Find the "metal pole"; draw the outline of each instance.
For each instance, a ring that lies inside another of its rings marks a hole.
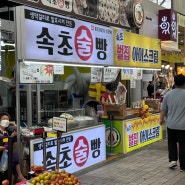
[[[10,184],[13,184],[11,183],[12,181],[12,167],[13,153],[13,137],[9,137],[8,140],[8,179]]]
[[[47,133],[45,131],[42,133],[43,145],[43,165],[45,171],[46,169],[46,141]]]
[[[108,113],[108,115],[110,123],[110,153],[107,155],[116,155],[116,153],[113,153],[113,124],[112,126],[113,115],[110,113]]]
[[[26,89],[27,95],[26,94],[27,102],[27,123],[30,128],[32,125],[32,88],[31,84],[27,84],[29,85],[26,85]]]
[[[156,99],[156,75],[154,70],[153,74],[154,78],[154,99]]]
[[[113,116],[111,115],[109,116],[110,124],[110,154],[112,154],[113,148],[113,144],[112,143],[113,139],[112,132],[113,134],[112,130],[113,126],[112,128],[112,122]]]
[[[36,98],[37,102],[36,100],[37,104],[36,102],[37,108],[37,112],[36,110],[37,114],[37,119],[38,123],[41,123],[41,111],[40,113],[41,107],[41,99],[40,92],[41,94],[40,90],[40,86],[38,83],[36,86],[36,91],[37,95],[36,93]]]
[[[57,131],[57,145],[56,158],[56,169],[60,170],[59,169],[59,165],[60,155],[60,146],[61,142],[62,132],[61,131]]]

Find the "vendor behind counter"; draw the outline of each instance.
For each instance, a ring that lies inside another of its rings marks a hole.
[[[155,99],[154,98],[154,81],[149,81],[147,88],[148,95],[149,96],[145,98]],[[160,99],[162,101],[163,96],[162,98],[161,94],[162,93],[164,89],[159,88],[163,86],[160,86],[160,83],[157,83],[156,86],[156,99]]]

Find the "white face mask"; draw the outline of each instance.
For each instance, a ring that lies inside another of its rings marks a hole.
[[[9,125],[9,121],[7,120],[1,120],[0,125],[3,127],[8,127]]]

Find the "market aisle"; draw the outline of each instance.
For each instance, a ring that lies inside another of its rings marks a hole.
[[[170,170],[168,167],[167,150],[167,140],[163,140],[147,146],[125,155],[122,155],[114,159],[103,162],[87,169],[74,174],[80,179],[82,185],[185,185],[185,172],[180,172],[179,167],[174,170]]]

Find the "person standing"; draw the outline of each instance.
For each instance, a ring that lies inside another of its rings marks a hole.
[[[100,98],[100,103],[102,106],[104,110],[104,106],[108,104],[115,104],[115,100],[112,88],[110,83],[109,83],[105,85],[106,89],[106,92],[103,93]]]
[[[14,121],[10,121],[10,115],[6,112],[0,112],[0,137],[5,138],[9,138],[7,137],[12,136],[13,138],[14,146],[16,146],[17,142],[16,144],[17,138],[17,134],[15,130],[11,130],[10,127],[11,126],[13,126],[14,129],[16,129],[16,125]],[[16,174],[17,176],[17,181],[19,182],[26,181],[26,180],[23,175],[21,171],[19,160],[19,157],[17,152],[15,151],[13,152],[12,167],[12,182],[14,182],[14,178]],[[8,143],[4,143],[5,148],[8,150]]]
[[[180,170],[181,171],[185,171],[185,101],[183,101],[185,98],[185,76],[181,74],[174,76],[175,87],[177,87],[171,91],[167,92],[165,96],[161,105],[160,114],[160,125],[164,125],[165,123],[167,124],[168,142],[168,147],[169,167],[170,169],[174,169],[177,165],[177,161],[179,158]],[[177,143],[179,143],[179,152],[178,150]]]
[[[148,96],[149,97],[153,96],[154,94],[154,86],[153,81],[149,81],[147,88]]]

